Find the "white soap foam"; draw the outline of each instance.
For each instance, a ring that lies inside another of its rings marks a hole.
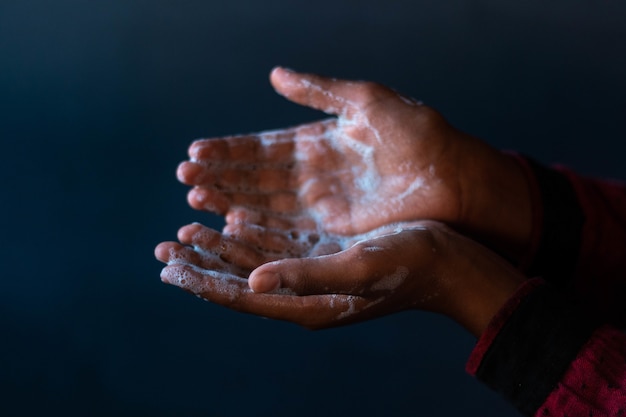
[[[330,91],[324,89],[320,86],[310,81],[305,79],[301,79],[300,82],[305,88],[315,90],[325,96],[329,97],[333,101],[340,104],[341,107],[330,105],[323,109],[323,111],[330,114],[345,115],[348,109],[346,107],[356,108],[356,103],[349,100],[344,97],[338,96],[334,94]]]
[[[384,249],[384,248],[376,246],[368,246],[363,248],[363,251],[368,252],[376,252],[383,251]]]
[[[398,266],[395,271],[391,274],[383,278],[371,286],[371,290],[376,291],[392,291],[399,287],[405,280],[409,274],[409,269],[404,266]]]
[[[188,265],[192,270],[180,268],[168,268],[164,270],[164,274],[168,282],[183,289],[189,290],[195,294],[212,293],[216,293],[227,296],[230,301],[234,301],[242,292],[252,292],[247,287],[247,280],[236,276],[217,271],[203,269],[195,265]]]
[[[348,304],[348,309],[340,313],[336,318],[338,320],[352,316],[356,311],[355,303],[357,299],[357,297],[349,295],[344,297]]]
[[[405,199],[411,195],[417,190],[421,188],[425,185],[425,181],[424,178],[420,177],[415,177],[413,180],[403,192],[394,197],[394,200],[401,201]]]

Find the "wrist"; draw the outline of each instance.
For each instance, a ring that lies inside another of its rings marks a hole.
[[[464,169],[469,201],[462,227],[467,228],[466,232],[495,250],[502,255],[519,264],[524,260],[532,244],[533,224],[533,205],[530,185],[522,167],[513,155],[503,153],[483,143],[483,148],[479,152],[473,151],[480,156],[467,161]]]
[[[444,313],[478,338],[484,331],[495,316],[517,290],[526,280],[525,276],[508,262],[480,245],[472,242],[472,245],[466,246],[462,253],[455,254],[455,258],[464,260],[453,264],[454,271],[446,271],[445,275],[458,277],[448,284],[448,302]]]

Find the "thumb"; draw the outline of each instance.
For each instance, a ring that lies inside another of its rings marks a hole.
[[[252,291],[260,293],[274,291],[280,288],[288,289],[299,295],[340,294],[350,294],[367,279],[367,268],[364,261],[357,262],[349,249],[335,254],[309,258],[285,259],[263,264],[251,273],[248,283]]]
[[[346,115],[381,95],[391,95],[390,91],[384,87],[374,83],[358,81],[350,81],[324,77],[312,74],[299,73],[280,67],[276,67],[271,71],[270,81],[277,92],[293,102],[335,115]]]

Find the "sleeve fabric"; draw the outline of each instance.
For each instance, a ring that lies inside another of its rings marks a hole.
[[[626,322],[626,186],[620,183],[583,178],[562,167],[552,169],[544,167],[529,159],[515,156],[522,167],[529,182],[534,211],[533,243],[523,268],[528,275],[543,277],[525,282],[494,318],[478,342],[467,363],[467,371],[502,395],[526,416],[599,417],[626,416],[626,335],[621,330]]]
[[[530,159],[516,156],[524,171],[529,185],[533,208],[533,241],[525,263],[522,267],[528,276],[540,276],[565,291],[571,292],[584,301],[592,311],[604,320],[621,328],[626,326],[626,184],[616,181],[585,178],[562,166],[557,166],[552,169],[543,166]]]

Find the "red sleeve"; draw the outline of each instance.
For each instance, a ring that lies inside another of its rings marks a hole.
[[[495,317],[479,340],[467,363],[467,371],[500,394],[526,416],[591,417],[609,417],[626,416],[626,335],[611,325],[598,326],[597,322],[589,315],[584,306],[565,296],[556,288],[540,279],[532,279],[523,284]]]
[[[563,167],[546,168],[527,158],[516,156],[526,175],[530,187],[534,211],[533,241],[527,260],[523,266],[529,276],[539,276],[567,291],[572,291],[587,302],[591,308],[605,320],[620,327],[626,327],[626,184],[617,181],[601,180],[583,177]]]
[[[580,252],[574,276],[574,287],[577,294],[581,294],[589,303],[608,322],[622,328],[626,327],[626,184],[615,181],[606,181],[584,178],[561,167],[559,171],[569,179],[575,191],[585,217],[581,240]]]
[[[524,169],[530,186],[534,210],[533,244],[524,268],[530,276],[543,276],[543,280],[534,279],[526,282],[496,316],[477,344],[468,361],[467,370],[506,398],[525,415],[546,416],[591,417],[626,416],[626,335],[620,330],[626,323],[626,187],[623,183],[584,178],[563,167],[546,168],[526,158],[516,157]]]
[[[626,334],[610,326],[603,326],[595,331],[589,341],[585,344],[560,381],[537,412],[536,416],[563,416],[576,417],[580,416],[609,417],[626,416]]]

